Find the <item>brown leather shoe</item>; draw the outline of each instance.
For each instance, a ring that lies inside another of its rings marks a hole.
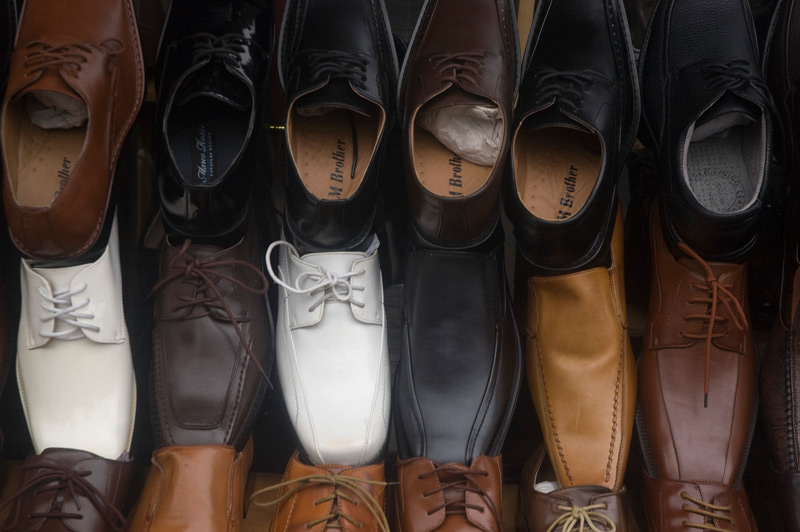
[[[301,463],[297,451],[289,461],[282,483],[255,492],[251,497],[252,504],[259,506],[277,505],[271,526],[271,532],[301,532],[340,529],[346,532],[390,532],[384,511],[385,501],[384,463],[358,467],[338,465],[326,465],[314,466]],[[279,489],[277,498],[268,502],[258,501],[264,494]]]
[[[404,140],[406,155],[406,171],[411,213],[416,227],[425,239],[436,245],[463,246],[479,243],[491,234],[499,213],[498,203],[502,172],[509,141],[514,95],[518,72],[516,33],[513,4],[507,0],[464,0],[458,1],[428,0],[421,14],[401,74],[401,104],[403,108]],[[431,111],[476,108],[482,106],[500,110],[500,136],[495,158],[491,164],[477,164],[457,155],[421,126],[420,117]]]
[[[77,5],[59,0],[27,0],[23,8],[2,109],[2,148],[5,164],[4,195],[5,211],[13,241],[23,253],[39,258],[55,259],[77,256],[89,249],[98,238],[105,219],[116,162],[123,142],[138,112],[143,97],[144,71],[132,0],[86,0]]]
[[[541,446],[531,457],[524,466],[519,483],[518,530],[528,532],[548,532],[554,530],[589,530],[625,532],[634,529],[627,494],[624,488],[618,491],[613,491],[606,487],[593,485],[559,488],[555,473],[546,457],[545,447]]]
[[[153,379],[154,424],[158,446],[209,444],[214,445],[231,445],[240,450],[249,437],[256,412],[260,406],[274,358],[272,347],[273,325],[264,297],[268,285],[261,268],[264,250],[252,221],[247,234],[235,245],[229,248],[195,244],[186,239],[181,245],[173,244],[168,235],[162,246],[160,279],[153,290],[158,293],[155,308]]]
[[[227,445],[204,445],[167,447],[155,451],[151,461],[152,465],[128,532],[239,532],[242,528],[246,483],[252,462],[253,446],[251,438],[241,453]]]
[[[651,233],[653,244],[653,279],[648,324],[640,363],[641,417],[638,424],[648,474],[660,485],[647,493],[662,493],[648,498],[651,522],[673,523],[665,528],[674,531],[675,515],[685,515],[684,505],[694,508],[694,503],[680,498],[677,487],[666,496],[668,483],[672,481],[683,486],[692,484],[714,486],[711,494],[689,490],[689,495],[710,504],[719,493],[726,492],[718,505],[727,506],[733,496],[737,512],[746,499],[740,484],[755,419],[756,352],[749,322],[746,264],[707,262],[681,242],[673,255],[662,234],[660,214],[657,208],[652,218]],[[726,524],[725,529],[746,530],[751,517]],[[706,505],[705,511],[717,511]]]
[[[0,506],[0,511],[7,506],[12,506],[3,529],[18,532],[36,530],[43,532],[124,532],[127,522],[123,513],[134,466],[131,461],[109,460],[85,451],[50,448],[38,455],[31,455],[22,466],[23,472],[19,490]]]
[[[472,531],[502,532],[502,460],[500,456],[496,457],[482,455],[475,458],[469,466],[454,463],[440,464],[423,457],[398,461],[396,465],[399,484],[395,493],[395,532],[415,532],[423,530],[436,530],[440,532]]]
[[[549,455],[555,468],[559,487],[594,485],[617,490],[622,488],[632,432],[636,400],[636,371],[627,325],[623,268],[623,225],[621,211],[618,211],[611,244],[611,265],[563,275],[530,278],[527,323],[527,362],[528,379]]]

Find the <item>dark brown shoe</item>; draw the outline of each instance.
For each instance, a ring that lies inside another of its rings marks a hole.
[[[12,506],[3,529],[18,532],[36,530],[43,532],[122,532],[128,527],[123,513],[133,470],[133,462],[127,461],[109,460],[84,451],[51,448],[38,455],[32,455],[24,462],[19,490],[3,503],[0,509]]]
[[[116,163],[123,142],[138,112],[144,94],[144,70],[132,0],[86,0],[78,5],[57,0],[27,0],[22,11],[16,44],[12,57],[2,111],[2,148],[5,164],[4,195],[5,211],[12,239],[23,253],[39,258],[54,259],[78,256],[89,249],[99,237],[106,215]]]
[[[421,13],[401,75],[401,96],[408,191],[412,218],[417,229],[424,239],[436,245],[462,247],[479,243],[490,236],[499,214],[498,202],[503,168],[509,141],[514,95],[518,74],[518,46],[513,4],[507,0],[460,0],[429,0]],[[499,120],[495,149],[479,163],[470,162],[464,154],[458,155],[421,125],[424,116],[437,123],[432,113],[453,111],[482,112],[489,107]]]

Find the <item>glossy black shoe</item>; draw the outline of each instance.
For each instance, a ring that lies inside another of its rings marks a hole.
[[[662,225],[669,245],[682,241],[708,261],[742,262],[755,244],[769,186],[773,115],[771,97],[761,76],[755,29],[747,0],[722,0],[714,2],[699,2],[691,0],[662,0],[654,13],[640,57],[640,79],[642,84],[644,120],[652,138],[664,176],[660,183]]]
[[[243,229],[253,176],[263,149],[256,140],[262,125],[267,96],[269,73],[274,34],[272,2],[263,0],[233,0],[222,3],[211,0],[173,0],[162,37],[157,62],[157,106],[154,148],[159,168],[158,182],[162,213],[171,229],[189,237],[215,237]]]
[[[287,102],[286,135],[288,151],[285,222],[288,236],[301,251],[354,249],[365,243],[372,232],[376,211],[383,150],[396,102],[397,62],[383,0],[288,0],[285,9],[279,48],[279,71]]]
[[[543,272],[563,273],[608,264],[610,239],[616,213],[615,190],[622,168],[635,138],[640,116],[640,100],[633,52],[622,1],[588,2],[581,0],[543,0],[538,6],[527,49],[528,53],[516,111],[516,121],[512,143],[511,175],[506,192],[507,213],[515,226],[515,233],[520,251],[526,259]]]

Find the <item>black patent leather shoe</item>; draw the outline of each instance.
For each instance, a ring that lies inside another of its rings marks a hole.
[[[285,221],[288,236],[303,250],[331,250],[353,249],[365,243],[372,232],[375,218],[383,150],[396,102],[397,62],[383,0],[355,0],[344,2],[325,0],[288,0],[284,14],[279,47],[279,71],[287,101],[286,136],[288,151]]]
[[[171,229],[189,237],[217,237],[245,228],[246,208],[259,156],[264,151],[255,140],[261,128],[267,98],[268,80],[274,35],[272,2],[263,0],[233,0],[222,3],[211,0],[173,0],[162,37],[157,62],[157,107],[155,123],[154,149],[159,167],[158,185],[163,216]]]
[[[564,273],[608,264],[610,238],[614,223],[616,186],[626,158],[634,141],[640,117],[640,100],[633,51],[622,1],[590,2],[579,0],[543,0],[538,6],[528,45],[512,143],[511,175],[506,192],[507,211],[514,224],[519,250],[526,259],[543,272]]]
[[[653,14],[640,58],[640,78],[642,83],[644,121],[652,138],[664,176],[660,183],[662,225],[670,247],[681,240],[707,260],[726,262],[742,262],[755,244],[769,186],[773,115],[771,96],[761,76],[756,34],[747,0],[723,0],[712,2],[698,2],[691,0],[662,0]]]

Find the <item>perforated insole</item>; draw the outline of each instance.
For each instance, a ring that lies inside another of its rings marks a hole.
[[[16,200],[19,204],[34,207],[45,207],[51,204],[68,183],[74,167],[82,151],[86,135],[86,125],[70,129],[44,129],[37,126],[24,116],[20,123],[18,151],[18,167],[15,194]]]
[[[413,145],[415,172],[421,184],[432,193],[441,196],[467,196],[479,190],[488,180],[494,167],[478,165],[465,160],[451,151],[436,139],[434,135],[420,127],[415,127]]]
[[[554,221],[570,219],[583,207],[597,181],[602,162],[601,145],[596,136],[590,133],[567,128],[553,127],[533,130],[520,130],[516,136],[514,150],[517,191],[522,203],[531,214],[543,220]]]
[[[346,109],[336,109],[320,116],[303,116],[296,112],[292,113],[289,136],[292,154],[300,176],[308,190],[316,197],[322,199],[345,199],[350,197],[359,187],[373,154],[377,140],[378,130],[378,120]]]
[[[743,148],[742,128],[731,128],[726,137],[710,137],[698,142],[690,142],[688,150],[687,165],[690,188],[701,205],[716,213],[730,213],[743,209],[750,201],[755,193],[753,180],[749,173]]]

